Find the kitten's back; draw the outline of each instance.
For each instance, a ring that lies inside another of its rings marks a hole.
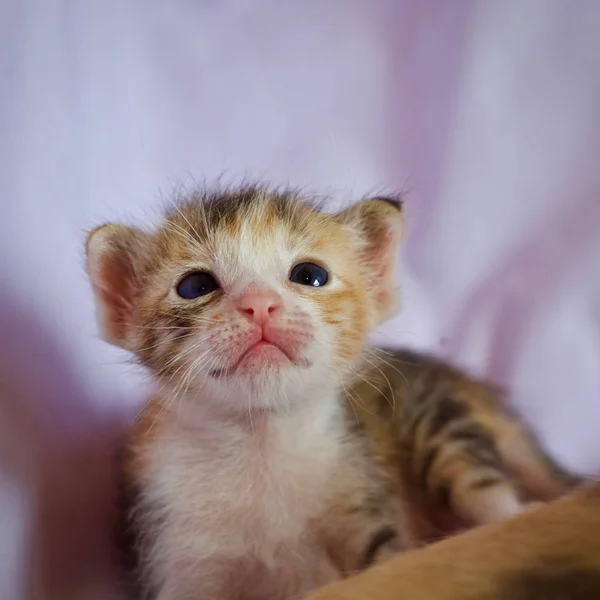
[[[408,350],[382,349],[368,352],[360,379],[345,393],[350,412],[369,433],[378,461],[396,482],[396,491],[408,499],[406,503],[414,514],[416,504],[419,508],[412,521],[434,520],[433,528],[418,534],[425,537],[441,535],[445,530],[463,526],[449,512],[457,480],[466,475],[473,482],[473,492],[498,484],[514,485],[517,498],[524,501],[553,500],[576,485],[578,480],[564,471],[544,450],[529,427],[509,409],[501,392],[491,385],[433,357]]]

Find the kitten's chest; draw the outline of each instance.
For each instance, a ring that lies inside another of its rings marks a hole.
[[[259,554],[274,554],[291,540],[297,541],[305,536],[308,522],[320,513],[328,493],[328,483],[340,458],[340,449],[334,431],[317,432],[294,426],[271,428],[262,429],[249,433],[233,429],[225,429],[218,432],[205,428],[192,432],[171,430],[153,449],[149,465],[147,492],[149,497],[164,508],[172,529],[187,527],[196,531],[198,543],[218,533],[220,543],[228,547],[226,551],[245,554],[250,546]]]

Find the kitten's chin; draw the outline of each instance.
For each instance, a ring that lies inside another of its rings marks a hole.
[[[288,360],[275,363],[261,364],[260,368],[250,365],[246,368],[239,368],[232,374],[211,377],[203,384],[201,397],[228,413],[244,413],[260,411],[270,414],[288,410],[296,406],[306,405],[307,397],[320,397],[315,388],[322,389],[322,385],[317,386],[316,381],[321,380],[321,371],[307,362],[300,366]]]
[[[250,384],[260,383],[261,381],[271,379],[279,373],[287,370],[306,369],[311,365],[306,359],[293,357],[280,347],[267,341],[262,340],[245,352],[234,364],[210,370],[210,376],[217,380],[225,380],[232,379],[245,380]]]

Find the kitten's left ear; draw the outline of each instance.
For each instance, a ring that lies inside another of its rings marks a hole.
[[[107,341],[125,349],[133,351],[135,347],[136,332],[132,325],[135,300],[140,285],[137,264],[142,253],[145,234],[137,229],[117,224],[106,224],[96,228],[89,233],[86,244],[86,266],[91,282],[96,302],[98,323],[101,335]]]
[[[397,304],[397,287],[395,277],[400,245],[403,235],[404,223],[402,203],[399,199],[383,197],[375,197],[360,201],[337,215],[344,223],[351,226],[360,235],[362,271],[366,278],[376,325],[391,317],[395,313]]]

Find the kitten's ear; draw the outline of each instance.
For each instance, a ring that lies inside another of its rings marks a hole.
[[[359,234],[361,243],[361,258],[364,276],[366,277],[376,325],[389,318],[396,312],[397,300],[396,269],[400,245],[403,235],[404,221],[401,200],[384,197],[376,197],[360,201],[339,214],[343,222],[352,227]]]
[[[132,322],[134,302],[139,283],[137,268],[145,234],[137,229],[115,224],[106,224],[92,230],[88,235],[86,246],[86,265],[95,297],[98,323],[101,335],[106,341],[128,350],[133,350],[135,337]]]

